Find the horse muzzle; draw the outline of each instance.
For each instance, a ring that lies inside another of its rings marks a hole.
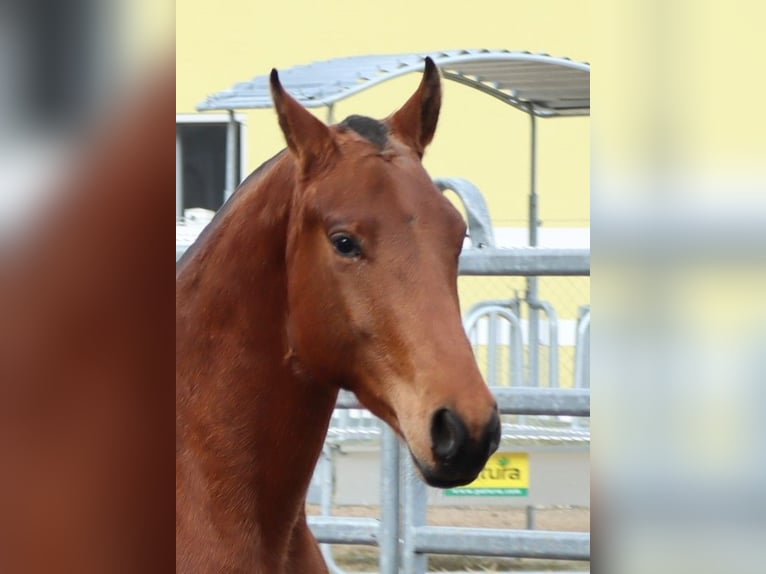
[[[477,437],[471,436],[466,425],[460,416],[449,408],[442,408],[434,413],[431,423],[431,447],[433,464],[424,464],[413,455],[415,462],[427,484],[434,487],[447,488],[465,485],[475,480],[485,465],[488,459],[499,447],[501,436],[501,425],[497,410],[493,411],[491,417]]]

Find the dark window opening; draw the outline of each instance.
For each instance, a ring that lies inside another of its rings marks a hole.
[[[217,211],[223,205],[226,182],[226,145],[227,123],[212,124],[181,124],[177,126],[181,146],[182,168],[182,209],[201,208]],[[240,126],[238,122],[235,134],[234,158],[235,162],[236,183],[239,183],[240,165],[239,148],[240,150]]]

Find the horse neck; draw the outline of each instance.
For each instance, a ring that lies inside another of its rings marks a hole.
[[[290,522],[301,511],[313,468],[321,450],[338,389],[306,378],[293,370],[288,362],[285,246],[294,177],[289,156],[283,156],[262,176],[244,184],[216,219],[189,260],[183,261],[177,275],[177,424],[179,465],[196,474],[186,482],[199,484],[197,495],[208,499],[217,531],[241,532],[248,525],[268,524],[258,537],[278,536],[280,516]]]

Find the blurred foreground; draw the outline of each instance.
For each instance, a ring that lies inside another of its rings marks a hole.
[[[606,572],[764,572],[766,560],[766,436],[762,424],[766,405],[766,203],[766,122],[763,115],[750,113],[747,102],[764,102],[766,85],[752,74],[764,50],[760,23],[766,15],[763,4],[705,1],[596,3],[592,3],[597,59],[594,65],[592,131],[592,454],[593,560]],[[732,87],[747,98],[733,97]]]
[[[172,27],[148,36],[131,20],[147,3],[53,2],[30,1],[0,5],[0,357],[0,572],[72,572],[85,573],[170,571],[173,567],[173,352],[174,344],[172,259],[162,252],[172,242],[173,184],[173,108]]]

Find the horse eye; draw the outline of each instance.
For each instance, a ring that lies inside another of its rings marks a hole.
[[[361,249],[357,241],[352,237],[344,233],[339,233],[334,235],[330,238],[336,252],[345,257],[352,258],[357,257],[361,255]]]

